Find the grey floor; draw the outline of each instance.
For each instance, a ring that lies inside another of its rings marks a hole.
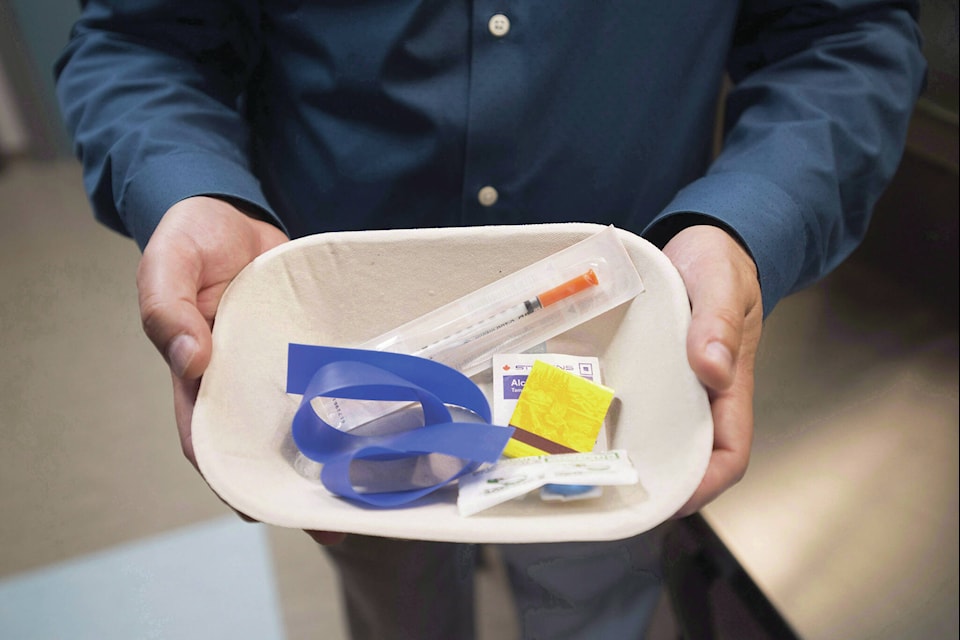
[[[254,636],[227,632],[218,605],[251,634],[253,621],[283,638],[345,638],[334,578],[323,553],[303,533],[237,522],[181,457],[173,425],[168,372],[139,329],[134,274],[139,255],[132,243],[92,222],[74,162],[12,164],[0,171],[0,432],[0,632],[18,628],[17,638],[60,637],[35,623],[41,617],[70,619],[67,604],[99,592],[106,598],[133,598],[125,613],[148,629],[170,629],[174,617],[189,618],[198,638]],[[707,520],[800,636],[812,638],[949,638],[958,634],[958,393],[956,320],[917,302],[903,285],[880,280],[867,268],[852,262],[817,286],[786,300],[768,322],[759,359],[755,455],[746,479],[704,512]],[[516,636],[499,566],[491,561],[480,574],[480,638],[501,640]],[[186,600],[174,585],[158,597],[154,588],[173,572],[188,573],[194,590]],[[665,639],[676,634],[665,603],[652,636]],[[75,630],[68,637],[141,637],[99,629],[85,636]],[[236,559],[261,553],[263,562],[244,563],[242,576]],[[129,580],[125,594],[111,592],[111,582]],[[221,549],[184,560],[186,550]],[[226,578],[206,584],[202,578],[220,570]],[[51,583],[66,589],[55,598]],[[161,632],[143,637],[182,637]],[[170,597],[168,611],[156,600]],[[137,564],[148,555],[156,564]]]

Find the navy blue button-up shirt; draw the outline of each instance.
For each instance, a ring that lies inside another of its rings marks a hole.
[[[912,2],[808,2],[588,1],[457,0],[449,1],[145,1],[88,2],[57,70],[61,104],[85,167],[86,184],[98,219],[145,244],[165,210],[183,197],[204,194],[236,199],[273,217],[292,237],[332,230],[571,221],[610,223],[662,241],[690,213],[714,221],[739,236],[757,261],[766,311],[782,296],[820,276],[849,253],[863,235],[871,207],[900,159],[907,121],[924,75]],[[711,163],[716,107],[725,71],[732,80],[724,150]],[[500,29],[489,21],[501,14]]]

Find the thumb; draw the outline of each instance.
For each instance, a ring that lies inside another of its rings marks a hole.
[[[744,310],[731,305],[732,299],[727,291],[724,296],[723,283],[716,283],[717,287],[701,292],[690,291],[692,311],[691,323],[687,339],[687,351],[691,367],[705,385],[713,390],[724,390],[730,387],[735,377],[744,325]]]
[[[145,249],[137,273],[140,313],[144,332],[167,361],[172,371],[178,378],[191,379],[199,377],[207,366],[211,352],[211,333],[209,325],[197,306],[197,296],[201,285],[202,259],[194,244],[173,242],[156,233]]]
[[[715,391],[724,391],[732,385],[736,376],[747,316],[757,303],[758,288],[753,261],[737,242],[720,229],[707,226],[689,228],[674,238],[664,249],[679,271],[687,289],[691,305],[692,316],[687,338],[687,351],[691,367],[704,384]]]

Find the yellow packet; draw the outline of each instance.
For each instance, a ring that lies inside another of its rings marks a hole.
[[[517,457],[564,453],[587,452],[592,450],[614,395],[613,390],[538,360],[529,374],[509,423],[515,430],[513,437],[508,443],[504,451],[504,456]]]

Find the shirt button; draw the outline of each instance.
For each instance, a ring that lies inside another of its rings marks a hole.
[[[504,36],[510,31],[510,20],[505,14],[495,14],[488,20],[488,29],[492,35],[499,38]]]
[[[478,191],[478,200],[480,204],[486,207],[492,206],[497,202],[499,194],[495,188],[491,186],[485,186]]]

